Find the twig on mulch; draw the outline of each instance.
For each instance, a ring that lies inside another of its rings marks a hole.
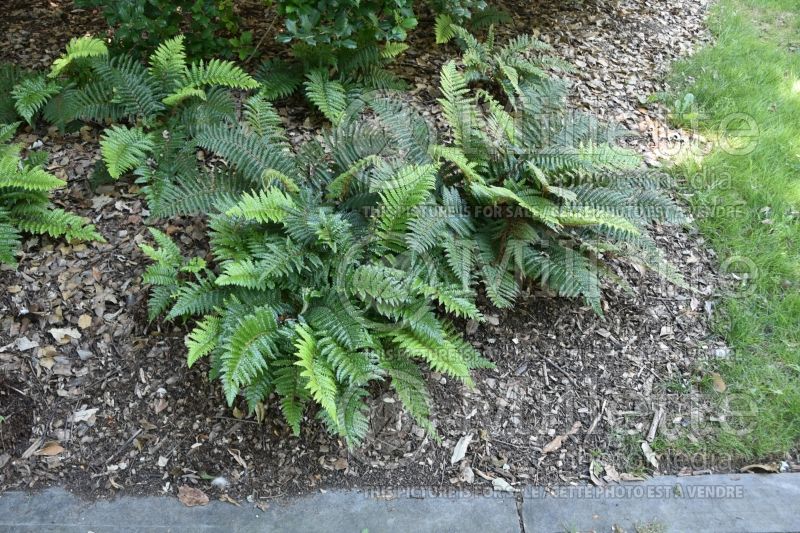
[[[646,438],[647,442],[652,442],[656,436],[660,422],[664,415],[664,407],[659,407],[655,413],[652,421]]]
[[[607,402],[605,398],[601,405],[600,410],[598,414],[593,420],[585,435],[583,440],[584,444],[585,444],[590,436],[596,428],[603,415],[606,408]]]
[[[117,451],[106,459],[105,463],[107,464],[110,462],[127,448],[134,440],[143,430],[142,428],[139,428]]]
[[[563,374],[575,388],[579,388],[578,387],[577,383],[571,375],[566,372],[563,368],[556,363],[546,358],[545,357],[545,361],[554,368]]]

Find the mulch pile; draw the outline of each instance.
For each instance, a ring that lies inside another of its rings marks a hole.
[[[30,130],[17,138],[28,147],[38,140],[50,154],[49,170],[70,183],[55,195],[55,203],[91,218],[109,243],[69,245],[43,237],[26,240],[19,268],[0,268],[0,416],[0,490],[34,488],[58,484],[87,495],[176,493],[179,485],[191,484],[213,495],[255,501],[329,487],[403,486],[503,488],[591,480],[599,484],[659,472],[730,468],[719,460],[703,466],[678,458],[648,458],[640,443],[699,431],[725,413],[695,393],[708,358],[728,356],[729,351],[707,326],[727,281],[714,273],[715,257],[694,228],[653,228],[659,244],[687,279],[692,290],[676,288],[629,266],[611,265],[631,286],[631,292],[607,288],[602,318],[580,304],[537,293],[522,299],[514,310],[501,313],[486,307],[486,324],[463,323],[467,336],[498,368],[477,373],[472,391],[433,373],[434,419],[443,440],[438,444],[412,423],[388,390],[377,388],[372,399],[372,434],[363,448],[350,451],[309,416],[300,438],[293,438],[274,407],[263,425],[226,408],[219,384],[208,382],[204,365],[187,369],[183,344],[185,325],[146,321],[146,290],[139,279],[147,263],[137,245],[148,239],[146,206],[133,183],[124,180],[91,190],[89,176],[99,157],[97,131],[89,127],[65,137],[52,131]],[[573,103],[644,134],[636,145],[652,165],[658,165],[659,144],[675,140],[663,129],[664,111],[646,97],[665,88],[662,76],[669,62],[690,52],[706,36],[702,24],[705,4],[692,0],[624,0],[577,5],[567,2],[504,4],[516,19],[504,32],[532,31],[553,45],[558,56],[575,63]],[[76,10],[70,3],[11,1],[0,18],[1,58],[39,67],[49,65],[72,35],[105,31],[102,20],[93,12]],[[438,68],[454,50],[433,45],[430,32],[417,31],[398,69],[411,82],[413,98],[434,117]],[[199,256],[207,250],[202,219],[179,219],[160,226]],[[308,131],[308,116],[295,120],[295,109],[282,109],[292,132]]]

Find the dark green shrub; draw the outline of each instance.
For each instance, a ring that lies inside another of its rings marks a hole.
[[[230,54],[234,43],[222,35],[225,31],[236,38],[236,45],[244,46],[248,44],[248,37],[239,36],[237,21],[232,8],[232,1],[228,0],[76,0],[76,4],[82,7],[97,7],[102,9],[103,16],[114,31],[114,43],[121,50],[145,53],[152,51],[163,41],[182,33],[187,34],[186,45],[187,53],[192,57],[203,58]]]
[[[279,12],[285,19],[285,31],[279,38],[280,42],[300,44],[296,52],[307,59],[313,57],[319,64],[334,63],[341,50],[354,50],[365,45],[374,45],[378,43],[405,40],[409,31],[416,27],[417,21],[413,11],[413,2],[409,0],[276,0],[276,5]]]

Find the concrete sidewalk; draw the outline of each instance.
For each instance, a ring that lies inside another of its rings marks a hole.
[[[800,474],[772,475],[724,475],[689,477],[657,477],[641,483],[617,485],[602,489],[594,487],[563,487],[548,491],[532,488],[516,495],[489,492],[453,494],[433,497],[423,489],[397,490],[387,499],[388,491],[332,492],[273,502],[265,512],[244,501],[241,507],[216,501],[204,507],[186,508],[174,497],[121,497],[113,501],[86,502],[60,489],[52,489],[33,495],[17,492],[0,495],[0,531],[5,532],[232,532],[280,532],[327,533],[456,532],[460,533],[602,531],[651,532],[795,532],[800,531]]]

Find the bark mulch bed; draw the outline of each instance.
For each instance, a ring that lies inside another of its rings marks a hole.
[[[139,278],[147,264],[137,245],[146,239],[146,208],[136,186],[125,180],[91,190],[89,176],[98,157],[97,130],[88,127],[68,136],[33,129],[18,138],[28,146],[39,140],[51,154],[49,170],[70,183],[55,196],[56,203],[91,218],[109,243],[72,246],[40,237],[27,240],[19,269],[0,269],[0,406],[0,490],[37,488],[57,484],[86,495],[175,493],[178,485],[193,484],[212,495],[254,501],[326,488],[376,486],[491,487],[499,477],[513,486],[627,479],[660,473],[732,468],[721,461],[699,466],[685,458],[662,458],[657,469],[642,452],[641,442],[701,432],[725,413],[696,394],[705,360],[729,355],[727,347],[709,333],[708,324],[726,281],[714,273],[715,257],[694,228],[653,228],[659,243],[688,280],[692,290],[676,288],[632,267],[612,265],[631,285],[631,292],[608,287],[603,318],[580,304],[537,293],[524,298],[514,310],[501,313],[486,307],[486,324],[462,324],[470,340],[498,365],[495,370],[477,372],[473,391],[432,373],[435,421],[443,440],[436,444],[411,422],[387,390],[374,390],[371,438],[363,448],[349,451],[310,417],[300,438],[293,438],[274,408],[263,425],[226,408],[219,384],[209,382],[202,364],[190,370],[184,364],[183,325],[146,322],[146,291]],[[645,100],[648,94],[664,90],[662,75],[669,61],[689,52],[702,38],[703,3],[690,0],[627,0],[578,6],[558,2],[505,4],[517,19],[505,32],[534,31],[553,44],[558,55],[579,65],[573,97],[575,104],[646,134],[636,144],[654,166],[660,145],[672,140],[663,127],[663,110]],[[3,56],[33,66],[48,65],[71,35],[104,29],[101,21],[89,11],[75,11],[68,2],[11,2],[0,19]],[[414,99],[433,116],[437,68],[453,50],[434,46],[428,32],[419,31],[399,68],[411,81]],[[207,248],[202,220],[180,219],[160,226],[198,254]],[[450,464],[458,440],[470,440],[464,460]],[[288,128],[297,133],[308,127],[295,121]]]

